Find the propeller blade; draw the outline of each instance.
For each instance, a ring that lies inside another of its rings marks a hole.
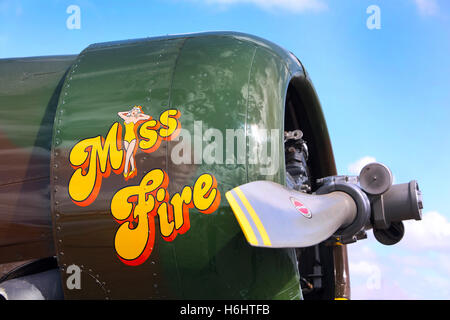
[[[253,246],[278,248],[295,247],[308,247],[319,243],[329,238],[340,228],[352,223],[356,216],[357,208],[355,203],[351,196],[343,192],[338,191],[323,195],[312,195],[294,191],[274,182],[266,181],[256,181],[236,187],[226,193],[226,197],[241,228],[248,242]]]

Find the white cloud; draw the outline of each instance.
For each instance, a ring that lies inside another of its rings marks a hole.
[[[359,240],[358,245],[352,246],[349,247],[352,249],[352,253],[360,259],[370,261],[376,261],[377,256],[375,251],[368,245],[370,241],[360,241]],[[369,237],[370,237],[374,238],[369,233]]]
[[[359,175],[359,174],[364,166],[370,163],[377,162],[375,157],[369,156],[365,156],[354,162],[349,165],[347,169],[349,175]],[[395,184],[396,180],[395,175],[392,174],[392,179],[393,177],[392,183]]]
[[[421,281],[428,284],[429,280],[421,279],[422,275],[417,270],[424,270],[415,265],[411,266],[408,262],[404,262],[398,258],[396,254],[390,255],[383,255],[378,252],[382,248],[375,240],[370,234],[369,239],[360,241],[355,244],[348,245],[349,255],[349,267],[351,290],[351,298],[354,300],[368,300],[372,299],[379,300],[412,299],[426,298],[426,291],[422,296],[414,290],[414,286]],[[400,251],[395,247],[384,247],[391,252],[397,253]],[[414,277],[415,282],[411,281],[411,277]]]
[[[363,167],[368,164],[374,162],[376,162],[376,158],[370,156],[366,156],[361,158],[355,162],[350,164],[348,167],[348,172],[351,174],[355,175],[359,175],[360,172]]]
[[[288,11],[297,13],[307,11],[321,11],[327,9],[327,5],[321,0],[201,0],[209,4],[229,5],[243,3],[253,4],[257,6],[267,10],[276,9],[288,10]]]
[[[450,220],[445,215],[433,211],[423,214],[423,221],[405,221],[405,237],[400,243],[394,246],[383,246],[374,239],[372,232],[368,232],[368,239],[359,241],[355,244],[348,245],[352,299],[450,299],[450,258]]]
[[[352,275],[355,274],[355,275],[370,276],[373,272],[375,270],[380,270],[379,266],[375,263],[364,260],[359,260],[361,261],[354,262],[350,262],[349,267],[349,269]]]
[[[448,254],[440,254],[436,259],[437,263],[441,266],[446,270],[450,270],[450,258]]]
[[[442,214],[433,211],[433,212],[424,213],[421,221],[408,220],[404,222],[405,226],[405,235],[399,245],[410,250],[421,250],[425,249],[432,250],[447,250],[450,254],[450,221]]]
[[[367,284],[359,285],[352,285],[351,290],[351,299],[356,300],[409,300],[420,299],[420,295],[419,297],[407,289],[398,281],[391,279],[383,279],[379,288],[375,289],[369,289]],[[350,274],[352,281],[354,277]]]
[[[377,290],[381,289],[382,272],[380,267],[378,263],[368,261],[364,260],[356,261],[349,261],[349,271],[352,276],[358,276],[365,279],[365,286],[367,290]]]
[[[428,16],[437,14],[439,10],[439,7],[436,0],[414,0],[420,14]]]

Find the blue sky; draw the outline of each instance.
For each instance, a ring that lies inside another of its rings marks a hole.
[[[353,298],[386,299],[395,298],[450,299],[450,210],[446,202],[450,194],[450,129],[450,2],[446,0],[347,0],[337,1],[315,0],[192,0],[116,1],[59,0],[40,1],[0,0],[0,58],[78,53],[91,43],[161,35],[204,31],[227,30],[250,33],[270,40],[293,52],[302,62],[310,74],[322,103],[332,141],[339,173],[355,173],[365,162],[375,159],[388,165],[394,173],[396,184],[417,179],[424,194],[424,221],[417,223],[407,223],[405,240],[396,247],[384,247],[371,237],[349,247],[352,279]],[[70,30],[66,27],[67,7],[73,4],[81,8],[81,30]],[[370,15],[365,10],[371,5],[379,5],[381,16],[381,29],[368,30],[366,23]]]

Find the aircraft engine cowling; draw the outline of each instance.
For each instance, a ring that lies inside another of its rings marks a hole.
[[[56,256],[66,299],[155,298],[302,299],[295,249],[264,250],[247,245],[224,194],[237,185],[262,179],[284,184],[286,180],[284,149],[285,106],[288,92],[298,92],[303,101],[301,122],[311,127],[306,133],[310,138],[314,176],[318,178],[336,174],[328,133],[318,99],[310,80],[301,63],[289,52],[266,40],[240,33],[222,32],[131,40],[91,45],[76,56],[32,58],[0,60],[10,85],[1,89],[0,111],[14,110],[14,115],[0,120],[1,138],[15,147],[8,147],[10,157],[0,165],[0,169],[15,177],[1,181],[0,197],[8,203],[8,214],[0,213],[0,225],[5,226],[0,243],[0,260],[9,262]],[[66,285],[74,265],[80,268],[82,289],[69,290]],[[30,138],[14,141],[20,124],[30,129]],[[29,165],[25,171],[14,172],[14,163]],[[25,151],[29,153],[21,163],[17,160]]]

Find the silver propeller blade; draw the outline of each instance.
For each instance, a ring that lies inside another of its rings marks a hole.
[[[226,193],[226,197],[233,211],[248,242],[253,246],[278,248],[291,247],[308,247],[319,243],[329,238],[340,228],[352,223],[357,213],[357,208],[353,198],[346,193],[338,191],[323,195],[312,195],[294,191],[274,182],[264,181],[256,181],[236,187]]]

